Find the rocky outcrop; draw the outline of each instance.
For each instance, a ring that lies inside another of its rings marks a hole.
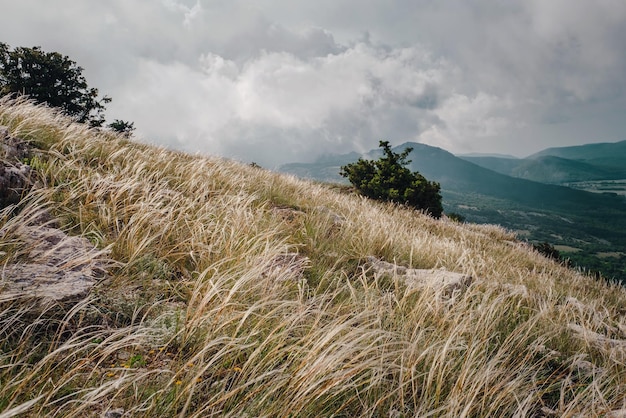
[[[263,277],[274,277],[279,280],[291,280],[298,281],[304,277],[304,272],[309,268],[311,263],[309,258],[296,253],[285,253],[287,254],[282,254],[275,257],[263,272]]]
[[[18,203],[23,195],[32,187],[31,176],[31,167],[20,162],[29,155],[29,148],[27,143],[11,136],[7,127],[0,126],[0,208],[13,204]]]
[[[397,276],[404,280],[405,284],[411,288],[428,287],[433,289],[443,299],[449,300],[455,296],[462,293],[470,286],[473,281],[472,276],[440,269],[414,269],[387,262],[371,256],[367,258],[367,267],[377,275],[386,275]]]
[[[59,229],[40,226],[23,226],[14,231],[19,251],[24,254],[25,261],[4,265],[0,271],[0,302],[25,298],[38,300],[42,302],[68,302],[84,298],[99,279],[103,277],[110,263],[106,257],[106,251],[97,250],[86,238],[69,236]]]

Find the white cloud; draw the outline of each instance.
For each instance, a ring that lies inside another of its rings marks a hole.
[[[226,1],[204,0],[112,0],[104,2],[22,0],[11,5],[0,17],[5,39],[12,46],[42,45],[46,50],[63,52],[84,67],[88,82],[113,98],[107,113],[110,119],[133,120],[145,139],[195,151],[228,155],[272,165],[284,161],[309,159],[326,152],[373,149],[381,138],[393,142],[420,140],[455,151],[490,151],[526,153],[525,148],[624,139],[626,76],[626,4],[621,0],[488,1],[366,0],[295,2],[290,0]]]
[[[137,76],[122,87],[118,93],[119,111],[135,120],[145,138],[159,138],[163,141],[174,140],[187,148],[210,152],[216,151],[244,159],[263,158],[257,162],[271,165],[287,162],[298,154],[311,158],[326,152],[348,151],[356,145],[366,150],[380,139],[394,136],[415,137],[421,123],[433,119],[429,105],[438,101],[445,82],[454,72],[446,62],[434,62],[429,54],[419,48],[405,48],[392,50],[361,43],[334,54],[311,58],[300,58],[288,53],[266,53],[239,64],[212,53],[202,54],[194,67],[180,62],[168,63],[140,59],[134,72]],[[257,148],[250,146],[250,152],[246,152],[248,144],[258,144]],[[266,149],[259,154],[261,146]]]

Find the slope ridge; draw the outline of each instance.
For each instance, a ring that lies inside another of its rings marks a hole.
[[[89,240],[116,262],[85,299],[42,307],[38,301],[14,296],[0,304],[0,415],[73,416],[116,414],[151,416],[420,416],[434,413],[449,416],[597,415],[623,412],[626,391],[624,306],[626,291],[565,268],[541,256],[500,227],[438,221],[404,208],[367,201],[332,187],[213,157],[192,156],[146,145],[74,124],[50,110],[29,103],[0,100],[0,124],[35,147],[37,158],[28,161],[39,181],[17,204],[3,208],[0,225],[3,264],[20,263],[29,246],[14,235],[18,225],[31,224],[44,211],[57,228]],[[418,278],[417,269],[456,273],[473,279],[443,296],[435,285],[408,286],[402,274]]]

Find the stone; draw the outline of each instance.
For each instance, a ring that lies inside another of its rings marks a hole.
[[[626,340],[618,339],[613,339],[602,334],[590,330],[577,324],[570,323],[567,327],[579,338],[590,344],[591,344],[599,348],[609,349],[622,354],[622,356],[626,356]]]
[[[7,160],[10,162],[17,162],[22,160],[30,155],[30,147],[28,143],[18,138],[11,136],[8,127],[4,126],[0,126],[0,158]]]
[[[31,170],[30,166],[21,163],[9,164],[5,161],[0,161],[0,207],[5,207],[11,204],[18,203],[25,194],[29,191],[32,186],[31,178]]]
[[[272,261],[264,271],[262,275],[275,277],[280,280],[292,280],[297,281],[303,278],[305,270],[310,267],[310,259],[297,253],[287,253],[276,256]]]
[[[31,167],[21,162],[29,155],[30,149],[27,143],[10,135],[8,128],[4,126],[0,126],[0,208],[13,204],[18,203],[22,197],[29,191],[32,186],[31,176],[32,172]]]
[[[33,298],[45,303],[54,302],[54,303],[75,301],[84,298],[95,284],[103,277],[112,262],[106,258],[107,251],[98,250],[86,238],[69,236],[59,229],[40,226],[22,226],[14,232],[20,245],[19,251],[27,254],[27,261],[4,265],[0,271],[0,302],[24,298]]]
[[[406,285],[410,288],[428,287],[434,289],[444,299],[450,299],[466,290],[472,284],[473,280],[472,276],[448,271],[444,269],[414,269],[387,262],[371,256],[367,260],[367,266],[376,274],[397,276],[403,279]]]
[[[125,410],[122,408],[114,408],[116,409],[111,409],[104,412],[103,417],[104,418],[120,418],[124,416]]]

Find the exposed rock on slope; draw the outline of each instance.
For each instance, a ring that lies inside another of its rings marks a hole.
[[[108,263],[104,257],[105,252],[97,250],[87,239],[80,237],[71,237],[58,229],[39,226],[23,226],[16,231],[17,240],[27,253],[28,262],[10,264],[5,266],[0,272],[0,301],[4,301],[19,298],[34,298],[39,299],[43,302],[67,302],[85,297],[98,280],[106,271]]]
[[[374,257],[368,257],[368,265],[376,275],[396,275],[404,280],[407,287],[429,287],[436,291],[442,299],[449,299],[465,291],[471,284],[473,280],[472,276],[440,269],[413,269],[380,260]]]
[[[19,161],[28,156],[29,152],[27,144],[25,142],[13,137],[9,133],[8,128],[0,125],[0,207],[5,207],[10,204],[17,203],[25,191],[29,189],[32,185],[30,178],[31,171],[31,167]]]
[[[24,254],[20,261],[7,264],[0,270],[0,302],[22,298],[34,298],[44,302],[67,302],[85,297],[96,282],[105,273],[108,262],[103,258],[104,252],[98,250],[85,238],[68,236],[65,232],[51,227],[49,222],[48,226],[38,225],[22,225],[1,231],[1,235],[8,238],[20,254]],[[7,127],[0,126],[0,207],[6,207],[19,202],[33,186],[31,179],[31,167],[19,161],[30,155],[30,149],[27,143],[10,135]],[[49,217],[47,213],[37,217],[40,221]]]

